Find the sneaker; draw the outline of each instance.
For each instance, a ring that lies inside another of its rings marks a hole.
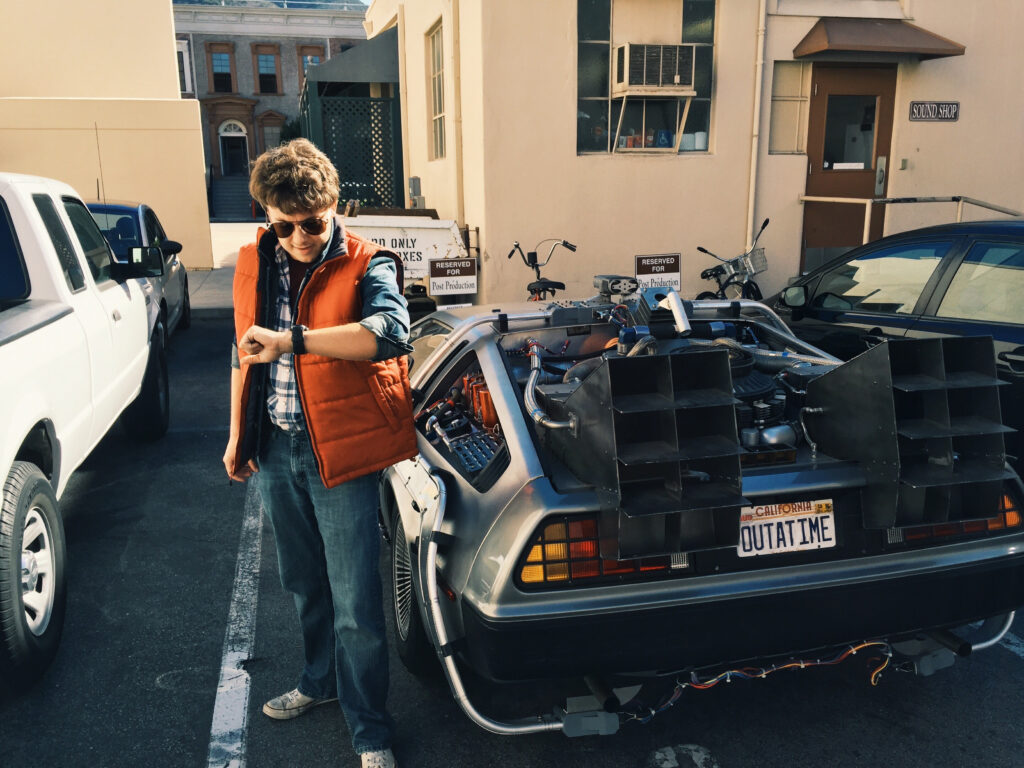
[[[397,764],[391,749],[386,749],[377,751],[367,752],[361,754],[361,764],[362,768],[397,768]]]
[[[316,699],[301,693],[297,688],[267,702],[263,707],[263,714],[275,719],[290,719],[300,716],[316,706],[338,700],[334,698]]]

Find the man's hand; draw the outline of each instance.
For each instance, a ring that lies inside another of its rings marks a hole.
[[[241,364],[268,363],[276,361],[284,354],[292,352],[290,332],[277,332],[255,325],[248,329],[239,341],[238,348],[240,356],[239,360]]]
[[[251,459],[245,464],[233,472],[233,465],[234,459],[237,449],[238,436],[231,436],[222,460],[229,478],[238,482],[244,482],[255,473],[259,471],[255,461]]]

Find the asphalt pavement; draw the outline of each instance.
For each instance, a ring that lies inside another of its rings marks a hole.
[[[262,520],[244,486],[227,480],[220,462],[227,434],[230,322],[226,304],[215,305],[214,294],[230,287],[230,270],[214,270],[193,294],[194,324],[170,339],[171,431],[159,442],[139,445],[115,428],[74,476],[61,503],[68,518],[69,589],[67,622],[60,652],[45,678],[26,695],[0,700],[0,766],[103,766],[358,766],[339,709],[325,705],[294,721],[272,721],[259,712],[264,701],[293,687],[300,669],[301,649],[293,604],[278,585],[273,539],[266,524],[248,540],[242,523]],[[464,716],[439,674],[422,679],[411,676],[392,652],[390,708],[397,724],[396,754],[403,768],[509,767],[620,768],[851,766],[1024,766],[1024,732],[1018,718],[1024,672],[1024,644],[1010,640],[926,679],[887,669],[876,688],[868,680],[878,660],[864,652],[835,667],[781,672],[766,679],[725,683],[707,691],[685,690],[674,705],[645,725],[627,721],[616,736],[569,739],[559,734],[504,738],[481,730]],[[484,713],[511,717],[545,713],[561,702],[550,685],[494,689],[470,681],[475,703]],[[210,763],[211,735],[224,732],[213,713],[224,710],[241,721],[235,762]],[[251,652],[236,665],[225,654],[225,640],[236,623],[252,630]],[[254,585],[237,612],[231,613],[240,573]],[[653,706],[669,691],[664,683],[641,692]],[[233,711],[230,691],[245,683],[249,695]],[[380,565],[390,617],[389,557]],[[1018,621],[1013,633],[1024,636],[1024,623]],[[209,305],[195,299],[208,289]]]

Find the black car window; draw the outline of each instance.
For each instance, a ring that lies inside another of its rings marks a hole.
[[[29,279],[21,250],[16,235],[15,231],[8,214],[6,203],[0,197],[0,302],[22,301],[29,296]]]
[[[899,314],[911,314],[928,280],[952,245],[951,240],[907,243],[876,250],[847,261],[825,273],[822,277],[811,302],[812,307],[840,310],[858,309],[863,311]]]
[[[79,201],[73,198],[64,197],[62,201],[77,237],[81,245],[94,280],[99,283],[112,279],[111,270],[111,252],[93,217],[85,206]]]
[[[115,258],[119,261],[128,261],[131,249],[142,246],[141,231],[134,211],[123,208],[104,208],[92,206],[90,210],[94,219],[97,223],[113,251]]]
[[[970,250],[959,267],[937,311],[937,316],[944,317],[1024,324],[1024,245],[1018,243],[998,242],[978,242]]]
[[[84,273],[67,232],[60,220],[55,204],[49,195],[43,194],[35,194],[32,199],[43,221],[55,250],[67,284],[72,293],[84,288]]]

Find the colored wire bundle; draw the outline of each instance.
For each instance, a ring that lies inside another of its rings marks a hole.
[[[866,648],[877,648],[883,657],[879,666],[870,673],[870,684],[877,687],[882,672],[891,664],[892,650],[887,643],[879,641],[869,641],[848,648],[830,659],[801,660],[768,667],[748,667],[723,671],[713,677],[701,680],[694,671],[688,682],[677,681],[673,691],[655,707],[649,708],[637,703],[636,711],[624,713],[627,721],[635,721],[645,725],[655,716],[673,706],[687,687],[699,690],[707,690],[724,681],[729,683],[733,678],[744,679],[762,679],[775,672],[790,669],[803,669],[820,666],[828,666],[840,664],[849,657]]]

